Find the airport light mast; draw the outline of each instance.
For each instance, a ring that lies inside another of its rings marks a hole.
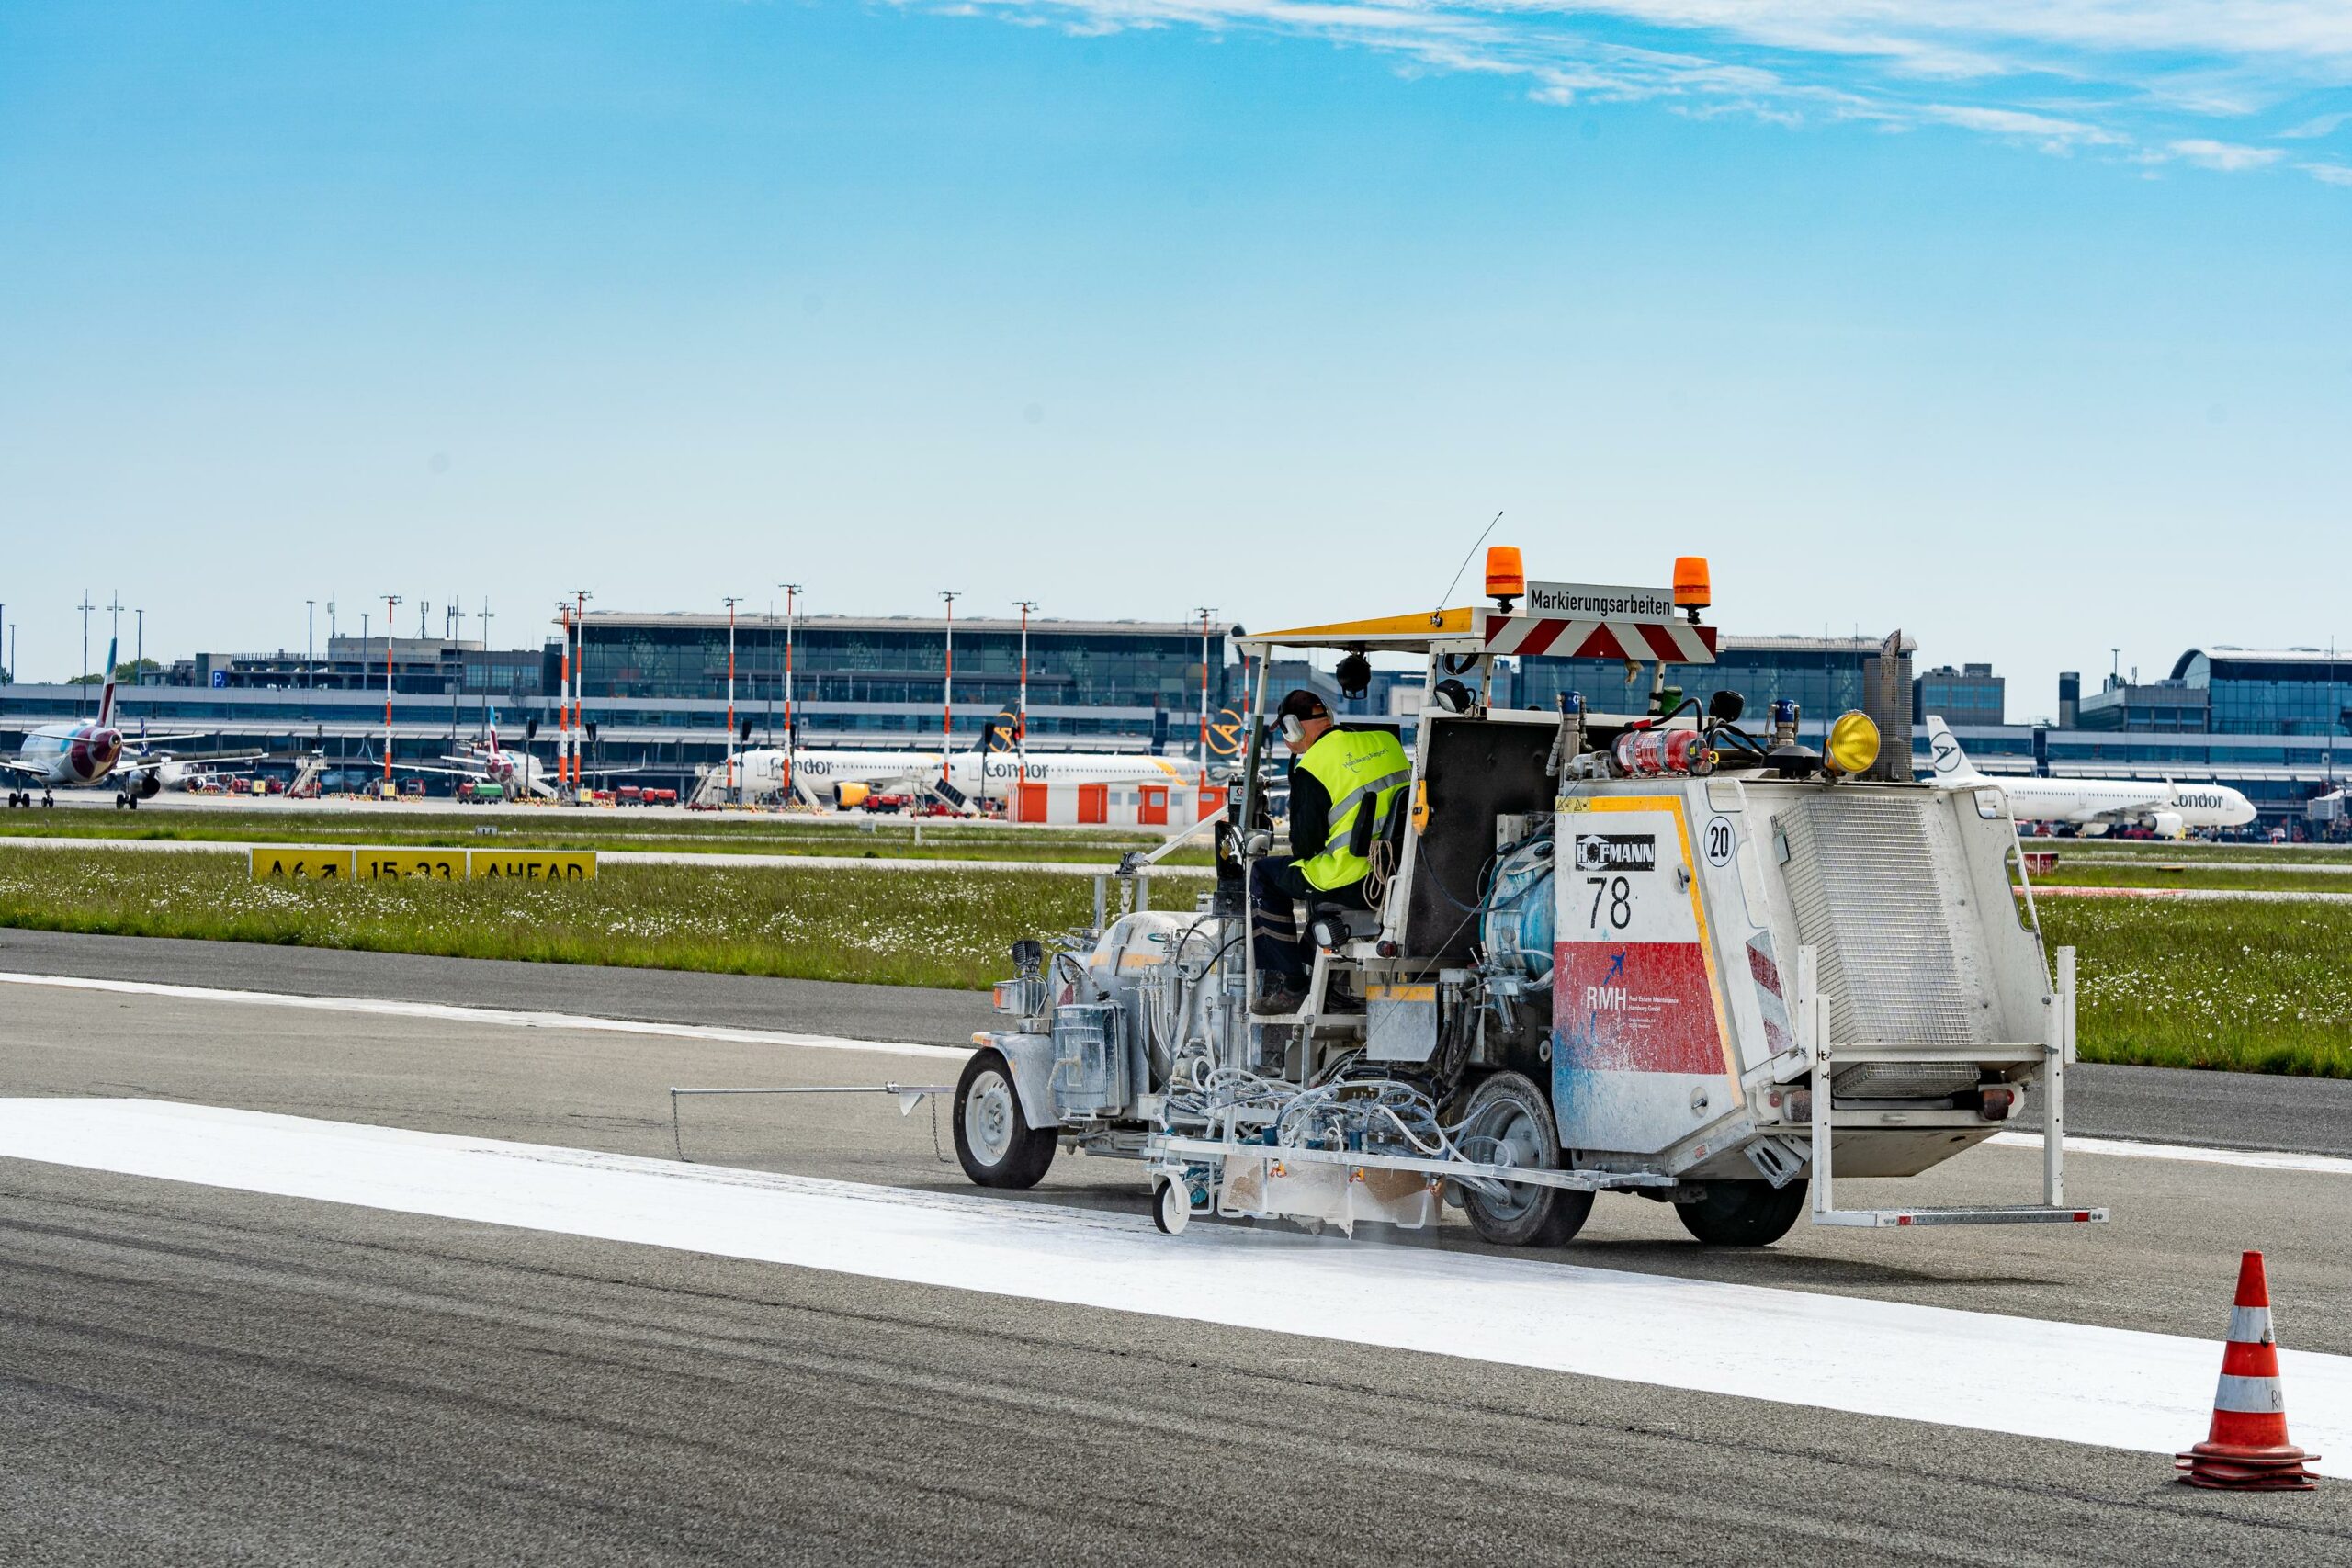
[[[88,617],[95,606],[90,601],[89,591],[85,588],[84,601],[78,607],[82,614],[83,621],[81,672],[82,677],[77,693],[76,719],[84,716],[89,672],[88,646]]]
[[[961,594],[960,591],[942,591],[941,596],[946,603],[943,734],[943,784],[952,784],[952,748],[953,604]]]
[[[735,653],[736,607],[741,600],[737,596],[727,596],[724,601],[728,611],[728,646],[726,773],[726,790],[732,796],[738,790],[736,768]]]
[[[1216,608],[1213,606],[1199,607],[1202,629],[1202,679],[1199,731],[1199,784],[1204,792],[1208,786],[1209,682],[1209,636],[1210,619]]]
[[[1016,708],[1016,754],[1020,778],[1015,783],[1025,782],[1025,743],[1027,724],[1028,626],[1029,616],[1037,607],[1037,602],[1023,600],[1016,602],[1022,616],[1020,637],[1019,675]]]
[[[315,615],[317,601],[313,598],[306,600],[306,673],[305,686],[309,689],[315,689]]]
[[[793,776],[797,740],[794,726],[794,636],[797,596],[803,586],[795,582],[777,584],[786,594],[786,637],[783,690],[786,735],[781,772],[784,802],[787,807],[793,799]]]
[[[571,623],[575,643],[575,655],[571,662],[570,699],[571,707],[571,732],[572,750],[571,779],[575,790],[583,783],[582,754],[585,731],[581,700],[584,686],[585,599],[594,596],[591,591],[573,590],[574,612]]]
[[[558,744],[558,784],[560,791],[568,781],[568,728],[571,640],[571,605],[566,601],[558,601],[562,637],[560,652],[558,705],[559,730]]]
[[[393,731],[393,652],[395,625],[392,612],[402,601],[400,595],[386,594],[387,640],[385,701],[385,741],[383,763],[383,783],[388,791],[391,785]]]

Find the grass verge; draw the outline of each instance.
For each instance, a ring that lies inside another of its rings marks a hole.
[[[2352,1077],[2352,970],[2343,957],[2352,947],[2352,905],[2186,902],[2052,898],[2038,906],[2046,942],[2079,949],[2078,1028],[2083,1059],[2148,1066]]]
[[[959,988],[981,988],[1004,975],[1012,940],[1081,926],[1091,919],[1091,887],[1086,879],[1051,873],[907,873],[728,866],[609,866],[593,882],[532,884],[479,882],[254,883],[238,857],[83,849],[0,848],[0,925],[64,931],[176,937],[538,962],[603,964]]]
[[[688,853],[718,852],[1109,864],[1125,849],[1154,849],[1164,841],[1159,835],[1104,829],[1064,829],[930,821],[816,822],[780,817],[647,817],[632,812],[565,810],[404,814],[397,807],[341,810],[178,808],[149,806],[135,814],[74,810],[0,813],[0,843],[17,837],[85,839],[93,842],[138,840],[638,850]],[[1213,857],[1204,844],[1171,852],[1170,863],[1206,865]]]

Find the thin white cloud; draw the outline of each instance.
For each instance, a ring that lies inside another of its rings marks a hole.
[[[2328,136],[2347,121],[2352,121],[2352,109],[2321,115],[2292,127],[2278,131],[2276,135],[2287,139],[2317,139]]]
[[[1549,103],[1655,101],[1690,116],[1737,114],[1784,123],[1860,121],[1897,129],[1944,126],[2065,153],[2092,149],[2142,164],[2177,159],[2227,173],[2256,170],[2278,161],[2280,152],[2199,133],[2201,127],[2225,121],[2244,138],[2318,137],[2352,117],[2352,107],[2310,118],[2314,95],[2352,94],[2352,6],[2342,0],[939,0],[944,6],[1090,33],[1188,26],[1221,34],[1248,29],[1311,37],[1408,56],[1417,66],[1524,80],[1529,96]],[[2308,118],[2289,129],[2256,122],[2290,101]]]
[[[2169,150],[2183,160],[2204,168],[2223,172],[2238,172],[2264,167],[2279,160],[2284,154],[2277,148],[2260,148],[2204,139],[2186,139],[2171,141]]]
[[[2352,165],[2318,162],[2305,162],[2296,165],[2299,169],[2322,182],[2335,186],[2352,187]]]

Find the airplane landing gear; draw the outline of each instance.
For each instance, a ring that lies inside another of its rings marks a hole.
[[[41,804],[44,808],[53,807],[55,804],[52,792],[44,789]]]

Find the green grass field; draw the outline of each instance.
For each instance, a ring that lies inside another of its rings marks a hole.
[[[408,846],[440,845],[598,849],[956,860],[996,860],[1061,863],[1110,863],[1127,849],[1153,849],[1164,841],[1159,835],[1099,828],[1057,829],[880,817],[867,821],[829,822],[774,815],[679,815],[556,807],[424,815],[390,807],[325,811],[289,807],[243,810],[150,805],[133,813],[68,810],[0,812],[0,843],[11,837]],[[1211,857],[1205,845],[1188,845],[1168,856],[1170,863],[1207,865]]]
[[[2037,885],[2264,891],[2302,891],[2352,895],[2352,874],[2312,868],[2299,869],[2290,864],[2268,866],[2211,865],[2152,861],[2141,863],[2126,860],[2062,860],[2052,872],[2033,878]]]
[[[2052,899],[2038,905],[2046,942],[2077,946],[2079,968],[2078,1026],[2084,1059],[2166,1066],[2352,1077],[2352,905]]]
[[[1092,889],[1087,878],[1050,873],[919,873],[778,867],[625,866],[605,868],[594,881],[544,884],[473,882],[254,883],[241,856],[0,847],[0,924],[56,931],[179,937],[555,963],[611,964],[916,986],[979,988],[1004,976],[1012,940],[1079,927],[1091,919]]]

